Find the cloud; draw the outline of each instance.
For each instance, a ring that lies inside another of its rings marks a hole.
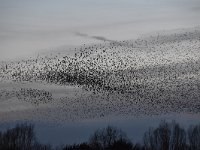
[[[116,42],[114,40],[110,40],[104,37],[100,36],[90,36],[93,38],[98,40],[111,42]]]
[[[200,11],[200,6],[196,6],[192,7],[192,10],[195,11]]]
[[[100,36],[91,36],[87,34],[78,32],[75,32],[75,35],[79,36],[93,39],[102,41],[107,42],[118,44],[120,46],[129,47],[131,46],[127,43],[122,42],[114,40],[107,39],[106,37]]]
[[[107,39],[106,37],[100,36],[92,36],[84,33],[76,32],[75,31],[75,35],[79,36],[93,39],[102,41],[106,42],[104,41],[111,42],[116,42],[118,41]]]

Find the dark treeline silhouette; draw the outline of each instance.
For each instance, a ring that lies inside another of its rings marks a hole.
[[[34,127],[32,124],[28,124],[24,123],[25,124],[17,124],[14,128],[10,129],[5,130],[7,131],[1,132],[0,133],[0,150],[51,150],[51,146],[47,145],[43,145],[39,143],[36,139],[35,133],[34,131]]]
[[[61,146],[56,148],[54,148],[50,145],[41,144],[41,143],[37,141],[36,136],[34,130],[34,126],[31,124],[19,124],[12,128],[0,133],[0,150],[60,150],[200,150],[200,125],[190,126],[188,130],[186,130],[179,125],[179,124],[174,121],[170,123],[162,121],[157,128],[149,128],[149,130],[144,133],[143,139],[143,143],[139,144],[140,143],[133,144],[123,131],[117,128],[111,126],[101,129],[96,130],[90,137],[88,141],[83,143],[70,145]]]

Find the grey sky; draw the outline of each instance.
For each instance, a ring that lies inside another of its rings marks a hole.
[[[0,0],[0,60],[8,58],[11,58],[27,54],[43,49],[50,49],[64,45],[68,46],[75,45],[80,45],[86,43],[90,43],[101,42],[102,39],[96,38],[94,37],[102,37],[111,40],[123,40],[136,38],[139,35],[160,30],[174,29],[177,28],[198,26],[200,23],[200,4],[199,0],[57,0],[59,1],[51,0]],[[81,33],[89,36],[81,36],[75,33]]]

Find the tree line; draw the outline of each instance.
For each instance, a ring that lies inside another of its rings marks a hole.
[[[37,140],[36,135],[34,129],[34,125],[25,123],[23,124],[18,124],[14,127],[5,131],[0,131],[0,150],[200,150],[200,125],[192,125],[186,130],[177,123],[173,121],[169,123],[165,121],[161,121],[158,127],[154,128],[150,128],[144,133],[143,138],[143,143],[137,143],[133,144],[133,143],[122,130],[115,127],[109,126],[108,127],[96,130],[90,137],[87,142],[77,144],[61,146],[54,149],[51,145],[42,144]]]

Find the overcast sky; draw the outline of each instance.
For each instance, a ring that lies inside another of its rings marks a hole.
[[[32,53],[32,52],[44,49],[53,49],[65,45],[66,47],[74,45],[80,45],[86,43],[90,43],[101,42],[102,39],[115,40],[122,40],[133,39],[142,34],[153,32],[159,30],[164,30],[188,27],[192,27],[200,25],[200,0],[0,0],[0,60],[19,56]],[[94,38],[96,37],[102,37],[100,38]]]

